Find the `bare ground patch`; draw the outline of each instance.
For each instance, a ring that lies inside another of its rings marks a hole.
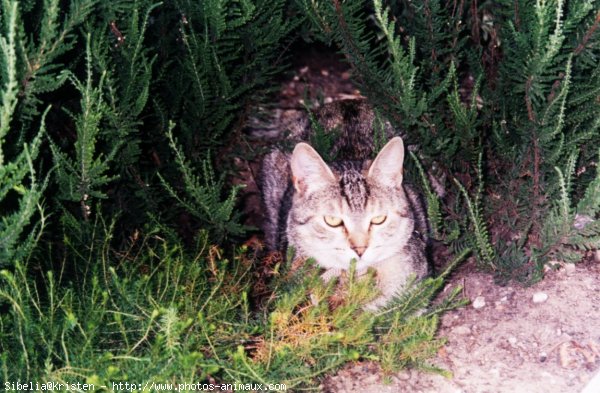
[[[476,309],[474,304],[446,313],[442,318],[439,336],[448,338],[447,344],[431,362],[453,373],[452,378],[409,370],[390,376],[387,383],[375,365],[364,363],[351,365],[323,381],[322,388],[328,392],[455,392],[474,393],[495,392],[517,393],[580,392],[592,377],[600,366],[600,264],[590,262],[564,267],[556,271],[549,271],[543,281],[532,287],[497,286],[490,275],[464,269],[450,280],[448,286],[463,285],[465,294],[473,303],[479,297]]]

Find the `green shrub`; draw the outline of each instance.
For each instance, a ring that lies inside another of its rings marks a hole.
[[[246,141],[242,131],[255,107],[268,102],[285,67],[286,49],[299,32],[337,47],[344,55],[362,92],[418,151],[409,164],[425,192],[434,237],[445,242],[461,259],[471,247],[482,265],[505,277],[530,282],[540,277],[541,265],[552,259],[579,261],[583,251],[600,247],[600,177],[597,168],[600,119],[599,22],[599,0],[558,1],[497,1],[453,7],[442,1],[306,1],[228,0],[156,2],[145,0],[2,1],[0,9],[0,269],[0,368],[6,380],[85,381],[99,385],[120,381],[180,383],[202,381],[285,383],[289,388],[312,387],[318,377],[350,360],[376,359],[387,373],[409,365],[428,369],[427,360],[444,342],[435,336],[439,313],[458,304],[456,291],[434,308],[428,305],[444,281],[445,274],[416,284],[380,314],[364,313],[361,306],[373,296],[373,279],[357,280],[352,270],[341,284],[345,297],[336,296],[341,287],[323,284],[310,264],[294,271],[290,260],[265,268],[259,252],[237,244],[248,229],[237,207],[237,188],[227,186],[236,147]],[[439,201],[429,184],[431,174],[446,180],[446,196]],[[324,132],[314,137],[321,149],[332,143]],[[258,286],[272,295],[266,299],[254,296]],[[383,124],[379,115],[375,131],[378,145]],[[42,149],[46,137],[51,149]]]
[[[372,3],[335,1],[319,3],[297,0],[300,9],[307,13],[318,38],[337,44],[354,71],[354,77],[363,92],[418,149],[425,167],[441,169],[445,177],[455,180],[448,185],[444,208],[449,219],[441,230],[443,239],[455,250],[470,244],[476,252],[481,265],[495,271],[501,276],[530,282],[539,278],[543,264],[554,257],[577,262],[583,255],[578,250],[597,249],[600,245],[595,209],[585,214],[589,207],[600,205],[596,194],[597,182],[592,174],[600,136],[599,73],[596,60],[599,54],[598,0],[569,2],[559,0],[544,2],[520,1],[499,1],[483,3],[475,10],[468,4],[449,6],[443,1],[414,2],[392,1],[390,10],[379,0]],[[586,216],[589,225],[574,225],[577,217]],[[370,14],[375,25],[366,24],[365,11]]]
[[[273,296],[266,302],[262,312],[253,312],[251,302],[257,257],[254,251],[244,246],[231,253],[210,245],[206,233],[195,250],[190,252],[158,231],[150,231],[117,253],[109,245],[114,224],[97,220],[94,224],[96,236],[84,250],[65,237],[69,260],[85,273],[76,279],[68,274],[69,266],[59,271],[46,270],[38,282],[31,279],[33,266],[17,263],[14,271],[2,270],[0,274],[0,297],[10,310],[0,316],[0,368],[6,381],[42,381],[94,383],[97,387],[123,381],[141,383],[193,383],[213,378],[219,382],[285,384],[289,389],[315,384],[315,378],[348,362],[360,359],[379,360],[388,372],[409,365],[428,368],[426,361],[444,342],[435,337],[439,313],[458,304],[456,290],[437,306],[419,315],[443,283],[443,276],[418,284],[378,315],[361,309],[375,295],[372,278],[357,280],[352,270],[344,287],[345,295],[333,310],[326,299],[335,293],[334,285],[324,285],[310,262],[295,271],[279,265],[279,274],[271,285]]]

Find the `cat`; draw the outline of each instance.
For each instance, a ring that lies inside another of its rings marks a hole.
[[[403,179],[404,143],[399,136],[392,137],[374,159],[370,160],[374,152],[373,123],[373,111],[364,101],[350,102],[341,101],[326,105],[315,112],[315,116],[326,129],[336,128],[340,132],[331,149],[337,159],[328,165],[308,143],[298,141],[291,155],[277,148],[265,156],[261,170],[262,196],[265,212],[264,233],[268,249],[284,251],[288,246],[294,249],[298,258],[312,257],[325,272],[321,277],[326,281],[339,276],[349,268],[351,259],[356,259],[357,274],[362,274],[369,268],[375,268],[379,295],[367,308],[378,309],[386,304],[405,287],[410,277],[420,280],[430,274],[430,265],[426,256],[428,226],[422,197]],[[297,135],[306,140],[310,134],[309,122],[305,122],[304,131]],[[388,123],[386,134],[394,133]]]

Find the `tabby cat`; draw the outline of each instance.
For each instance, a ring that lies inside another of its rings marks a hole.
[[[371,266],[376,270],[377,284],[380,294],[367,308],[375,309],[383,306],[403,288],[411,276],[421,280],[430,272],[426,254],[428,226],[421,197],[403,179],[404,144],[400,136],[393,137],[371,162],[374,148],[372,121],[374,116],[368,105],[362,101],[342,101],[327,105],[316,112],[316,116],[328,130],[335,124],[340,134],[331,150],[335,152],[336,160],[328,165],[308,143],[298,142],[290,155],[278,149],[272,151],[264,159],[262,167],[262,196],[266,214],[264,228],[267,246],[274,250],[285,250],[288,246],[294,249],[297,257],[305,258],[312,257],[325,271],[322,277],[326,280],[336,277],[349,267],[351,259],[355,259],[359,275]],[[310,135],[310,130],[305,130],[303,137]]]

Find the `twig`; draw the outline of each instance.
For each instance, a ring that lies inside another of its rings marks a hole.
[[[529,94],[531,90],[533,80],[533,76],[531,76],[527,79],[525,93],[525,98],[528,115],[528,117],[531,122],[535,122],[536,120],[535,114],[533,110],[531,99]]]
[[[596,16],[595,20],[593,24],[584,36],[581,42],[574,51],[574,55],[579,55],[585,48],[586,44],[600,24],[600,11],[599,11]]]

